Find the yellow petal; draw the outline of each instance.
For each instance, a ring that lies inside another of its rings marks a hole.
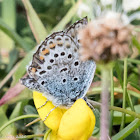
[[[46,126],[55,131],[59,128],[59,126],[61,119],[63,115],[66,110],[65,109],[61,109],[57,107],[57,108],[52,111],[44,122]],[[47,116],[51,109],[53,109],[55,106],[51,103],[53,102],[48,101],[46,105],[37,110],[41,119],[44,120],[46,116]],[[36,108],[38,108],[44,104],[46,102],[47,98],[41,95],[43,94],[36,91],[33,91],[33,97]]]
[[[57,137],[57,131],[51,131],[48,136],[47,139],[48,140],[58,140]]]
[[[87,106],[86,102],[82,99],[78,99],[70,109],[65,112],[61,120],[60,125],[58,131],[58,139],[63,140],[87,140],[90,136],[91,135],[95,125],[95,117],[93,113],[89,107]]]

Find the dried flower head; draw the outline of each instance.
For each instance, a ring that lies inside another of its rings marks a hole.
[[[123,58],[127,56],[130,52],[129,46],[130,40],[131,34],[130,36],[131,30],[130,25],[125,25],[120,18],[120,16],[118,15],[114,15],[114,17],[110,16],[103,17],[96,20],[92,21],[83,29],[79,31],[79,35],[81,39],[80,41],[82,45],[81,50],[80,48],[81,59],[83,60],[92,59],[96,61],[97,62],[104,62],[106,63],[110,61],[110,60],[114,60],[118,58]]]

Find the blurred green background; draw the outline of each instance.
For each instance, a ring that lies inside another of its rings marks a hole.
[[[45,37],[55,31],[62,30],[79,19],[85,16],[89,16],[89,19],[93,19],[100,15],[102,11],[112,10],[114,11],[121,12],[126,17],[126,21],[129,21],[134,27],[131,46],[132,48],[132,53],[129,57],[127,66],[128,68],[128,72],[127,81],[131,102],[127,104],[128,108],[135,112],[140,112],[140,66],[140,34],[139,36],[140,28],[140,0],[113,0],[115,1],[107,0],[100,0],[98,1],[86,0],[29,0],[31,1],[24,0],[0,0],[0,98],[1,96],[0,105],[0,127],[7,123],[11,120],[19,116],[33,114],[37,115],[37,112],[34,106],[32,98],[32,92],[26,88],[24,89],[20,87],[19,80],[26,72],[26,66],[29,62],[31,60],[34,49]],[[44,134],[47,128],[41,121],[34,124],[28,127],[24,125],[30,122],[35,118],[29,118],[27,119],[23,119],[9,125],[1,133],[1,135],[27,135]],[[123,102],[122,97],[123,70],[124,70],[123,60],[119,60],[116,64],[113,71],[114,77],[114,84],[115,106],[121,107]],[[101,85],[100,82],[101,81],[100,72],[98,66],[97,69],[93,84],[94,85],[88,93],[89,98],[99,102],[100,100]],[[112,127],[113,125],[111,136],[118,134],[121,122],[121,112],[115,112]],[[134,131],[130,131],[132,133],[125,136],[127,140],[132,139],[140,139],[139,130]],[[97,117],[96,127],[93,133],[93,137],[99,138],[99,121],[100,119],[98,111],[95,114]],[[126,115],[126,124],[131,123],[134,119],[134,117]],[[33,136],[33,140],[42,139],[44,138]],[[125,129],[129,131],[133,127]],[[31,21],[29,25],[28,19]],[[138,128],[139,126],[135,127]]]

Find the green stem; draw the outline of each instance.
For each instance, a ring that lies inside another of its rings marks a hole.
[[[133,105],[131,97],[129,92],[127,92],[127,100],[130,102],[128,102],[130,107],[132,111],[135,111],[134,105]]]
[[[20,136],[16,136],[16,138],[21,139],[31,139],[37,137],[43,137],[45,135],[43,134],[37,134],[35,135],[26,135]]]
[[[101,90],[102,90],[101,87],[95,87],[94,89],[93,87],[91,91],[87,93],[88,95],[95,94],[100,94]],[[131,95],[135,97],[140,98],[140,94],[136,92],[131,90],[127,90],[127,92]],[[115,87],[114,88],[114,92],[123,93],[123,90],[121,88]]]
[[[130,115],[135,118],[139,118],[140,120],[140,113],[137,113],[133,111],[125,109],[118,107],[113,106],[109,106],[109,110],[112,110],[124,113]],[[92,104],[94,108],[95,107],[96,108],[100,108],[101,106],[101,104],[99,103],[88,99],[88,102]]]
[[[127,89],[127,58],[125,58],[124,61],[124,73],[123,86],[123,103],[122,108],[125,109],[126,107],[126,103]],[[122,119],[120,129],[121,131],[124,127],[125,125],[125,116],[126,116],[123,112],[122,117]]]
[[[12,123],[19,120],[27,118],[36,118],[40,116],[38,115],[32,114],[30,115],[23,115],[15,118],[9,121],[3,125],[0,129],[0,134],[2,130]]]
[[[110,69],[108,67],[104,67],[101,72],[102,74],[102,87],[101,100],[102,104],[101,105],[101,124],[100,122],[101,126],[100,125],[101,129],[100,131],[101,139],[102,140],[106,140],[108,139],[109,127],[109,120],[108,122],[109,118],[109,110],[108,106],[109,98],[109,94],[110,78]]]
[[[114,86],[113,73],[113,67],[111,70],[111,106],[114,106]],[[114,112],[115,111],[111,110],[110,115],[110,127],[109,132],[111,137],[112,130],[113,120],[113,116]]]
[[[52,130],[50,129],[48,129],[44,136],[44,140],[47,140],[47,138],[49,134]]]

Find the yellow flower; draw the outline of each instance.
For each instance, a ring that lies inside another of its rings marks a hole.
[[[66,109],[62,109],[58,107],[52,111],[44,122],[46,126],[52,130],[48,137],[49,140],[87,140],[92,134],[95,124],[95,117],[91,109],[87,106],[86,102],[82,99],[78,99],[72,106],[72,107],[67,110]],[[38,110],[39,115],[42,120],[44,120],[47,115],[54,106],[52,103],[53,102],[48,101],[46,105],[39,109]],[[43,96],[42,95],[41,93],[34,91],[33,93],[33,97],[36,108],[40,107],[41,105],[45,103],[47,99]]]

